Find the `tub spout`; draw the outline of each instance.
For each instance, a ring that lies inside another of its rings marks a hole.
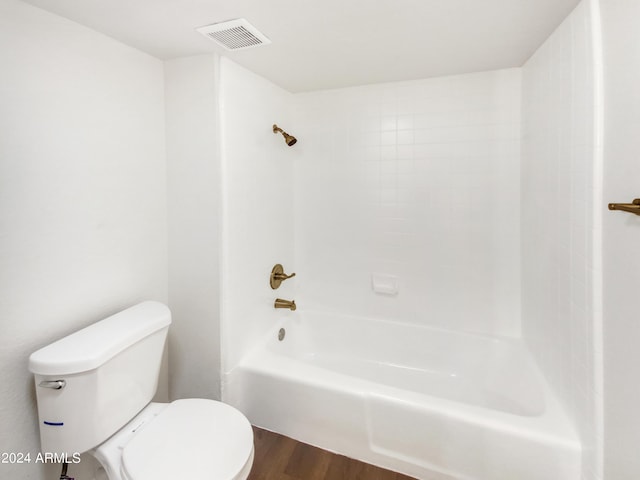
[[[290,301],[278,298],[277,298],[274,303],[274,308],[287,308],[293,311],[295,311],[297,307],[296,308],[295,300]]]

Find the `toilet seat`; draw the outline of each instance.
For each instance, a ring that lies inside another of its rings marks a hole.
[[[168,480],[178,478],[190,478],[202,480],[241,480],[247,477],[253,461],[253,432],[247,419],[235,408],[217,401],[201,399],[176,400],[165,407],[155,419],[142,427],[124,447],[122,453],[121,474],[124,480]]]

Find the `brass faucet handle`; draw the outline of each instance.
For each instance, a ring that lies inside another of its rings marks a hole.
[[[284,267],[280,264],[276,264],[273,268],[270,275],[270,285],[272,289],[278,289],[284,279],[285,280],[293,277],[297,274],[293,273],[287,276],[284,272]]]
[[[293,273],[289,275],[287,275],[283,273],[276,273],[275,272],[274,277],[276,280],[280,280],[282,281],[293,277],[296,276],[296,273]]]
[[[640,215],[640,199],[634,199],[631,204],[617,203],[610,203],[608,206],[609,210],[616,210],[623,211],[636,214],[636,215]]]

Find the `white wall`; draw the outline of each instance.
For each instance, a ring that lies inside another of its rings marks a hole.
[[[165,61],[166,139],[167,143],[169,280],[169,303],[173,317],[169,341],[171,365],[171,398],[199,397],[216,399],[220,397],[220,288],[219,284],[220,186],[218,143],[216,86],[217,82],[217,57],[212,54]]]
[[[600,316],[600,239],[601,183],[600,166],[601,138],[598,123],[601,118],[599,46],[596,2],[584,0],[523,67],[522,210],[522,324],[524,338],[580,433],[584,449],[584,479],[600,478],[601,464],[597,433],[601,429],[599,408],[596,400],[602,392],[598,365],[601,361],[599,332]]]
[[[296,128],[291,119],[291,94],[223,57],[220,62],[220,82],[219,86],[223,204],[222,249],[222,347],[223,372],[227,373],[267,330],[273,328],[278,317],[292,312],[275,311],[273,304],[275,297],[292,299],[297,278],[286,281],[276,292],[269,287],[269,277],[272,267],[277,263],[282,263],[288,272],[294,271],[293,256],[293,163],[299,156],[297,146],[288,147],[281,136],[272,133],[272,125],[276,123],[297,136]]]
[[[303,155],[295,162],[295,237],[298,295],[305,308],[419,323],[443,328],[511,335],[519,335],[519,200],[520,70],[506,70],[417,81],[367,86],[296,95],[296,131],[301,140],[295,148]],[[398,278],[398,295],[390,296],[372,292],[372,273],[389,274]]]
[[[2,452],[30,452],[35,458],[39,444],[33,377],[26,368],[29,354],[47,343],[144,299],[167,300],[166,179],[164,156],[164,118],[162,62],[69,21],[14,0],[0,1],[0,278],[0,377],[4,385],[0,392],[0,442]],[[0,477],[42,480],[59,475],[59,467],[46,469],[37,463],[18,465],[0,464]]]
[[[636,480],[640,471],[640,416],[638,412],[640,397],[639,367],[640,363],[640,330],[638,298],[638,286],[640,282],[640,218],[627,213],[605,211],[604,216],[604,334],[605,480]],[[635,0],[600,0],[602,10],[605,77],[605,162],[604,179],[605,201],[628,203],[640,196],[640,92],[639,86],[640,70],[640,30],[637,25],[640,14],[640,3]]]

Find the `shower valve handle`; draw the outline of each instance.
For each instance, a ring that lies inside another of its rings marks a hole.
[[[284,267],[280,264],[276,264],[273,268],[270,275],[270,285],[272,289],[277,289],[283,281],[293,277],[297,274],[293,273],[289,275],[284,273]]]
[[[293,277],[297,274],[294,273],[287,275],[283,273],[276,273],[275,272],[274,277],[276,280],[285,280]]]

